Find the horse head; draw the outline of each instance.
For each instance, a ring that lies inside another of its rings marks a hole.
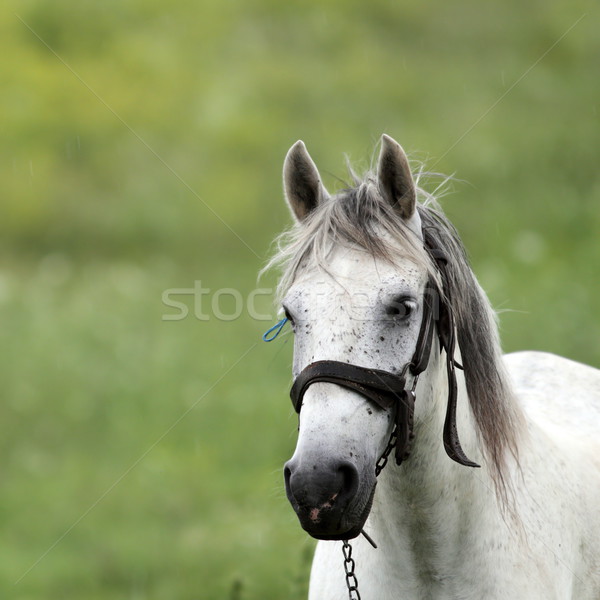
[[[416,190],[405,153],[397,142],[384,135],[376,174],[355,190],[345,190],[331,197],[323,185],[318,170],[301,141],[289,150],[284,167],[284,183],[286,198],[298,227],[312,243],[312,250],[300,247],[296,272],[282,304],[295,333],[293,370],[296,380],[311,365],[336,363],[342,371],[345,364],[356,366],[380,379],[390,373],[409,384],[411,376],[404,367],[411,364],[422,328],[431,269],[417,252],[404,252],[402,248],[417,248],[423,245],[421,222],[416,206]],[[312,384],[305,389],[297,407],[299,414],[299,437],[294,455],[284,467],[287,495],[304,529],[313,536],[322,539],[349,539],[359,534],[370,512],[376,483],[376,463],[386,449],[395,423],[393,406],[385,407],[364,397],[359,384],[354,387],[336,384],[334,378],[313,377]],[[372,232],[389,254],[369,251],[370,240],[335,237],[352,223],[371,218],[365,211],[373,210],[374,203],[385,214]],[[328,234],[319,239],[319,230],[327,220],[331,221]],[[311,260],[310,252],[320,252],[324,260]],[[385,381],[378,387],[385,392]]]

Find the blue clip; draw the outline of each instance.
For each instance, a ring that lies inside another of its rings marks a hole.
[[[265,342],[271,342],[277,337],[288,320],[286,316],[263,334],[262,339]]]

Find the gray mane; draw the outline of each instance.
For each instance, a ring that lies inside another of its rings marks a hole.
[[[438,206],[436,193],[430,194],[419,187],[417,175],[417,210],[430,239],[449,259],[448,271],[449,289],[445,290],[455,317],[457,333],[470,405],[499,499],[505,508],[509,505],[510,484],[506,476],[506,461],[509,454],[518,461],[518,438],[522,427],[523,417],[513,397],[509,380],[503,366],[495,313],[476,279],[456,230]],[[438,273],[422,243],[405,225],[402,219],[379,192],[375,173],[370,172],[362,179],[353,174],[354,184],[321,203],[304,221],[279,237],[277,251],[266,267],[278,266],[283,268],[277,295],[283,296],[302,268],[314,266],[327,270],[328,255],[335,246],[343,245],[362,248],[376,258],[395,263],[399,257],[409,258],[427,271],[439,283]]]
[[[439,208],[420,206],[419,211],[423,226],[433,238],[435,246],[441,249],[450,259],[448,263],[449,285],[447,292],[455,318],[458,344],[460,348],[469,402],[497,491],[503,505],[507,507],[509,486],[506,476],[506,460],[508,452],[518,463],[518,442],[523,426],[523,415],[515,400],[510,382],[503,363],[496,316],[485,293],[479,284],[470,266],[466,252],[456,230]]]

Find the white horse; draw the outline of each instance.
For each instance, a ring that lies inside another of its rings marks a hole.
[[[295,221],[271,263],[284,267],[280,288],[283,306],[295,332],[293,372],[307,383],[301,393],[294,391],[300,420],[296,451],[285,467],[286,491],[304,529],[319,540],[312,567],[309,599],[330,600],[361,597],[365,600],[502,600],[600,600],[600,370],[540,351],[501,355],[494,312],[470,269],[456,231],[435,205],[434,199],[416,186],[400,144],[384,134],[377,170],[354,182],[354,187],[329,196],[302,141],[290,148],[284,167],[284,191]],[[457,336],[453,360],[446,360],[452,346],[441,337],[442,321],[437,321],[426,369],[417,377],[413,427],[394,416],[409,392],[390,394],[397,402],[383,409],[384,385],[370,394],[343,384],[344,364],[359,380],[365,372],[411,388],[416,379],[411,366],[428,311],[425,291],[433,284],[452,319],[443,326]],[[399,467],[392,458],[376,478],[376,466],[389,445],[394,423],[406,428],[403,444]],[[315,377],[306,368],[315,362],[343,372],[338,382]],[[341,541],[352,538],[352,561],[344,561]],[[455,424],[450,408],[453,380],[458,384]],[[363,530],[376,542],[376,550],[360,534]]]

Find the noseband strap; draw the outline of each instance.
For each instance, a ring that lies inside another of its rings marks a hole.
[[[318,382],[332,383],[356,392],[385,410],[396,407],[395,421],[396,446],[395,450],[396,464],[400,464],[409,456],[413,437],[413,422],[416,380],[427,367],[432,347],[434,332],[437,328],[440,350],[445,350],[448,381],[448,401],[443,435],[444,449],[451,459],[466,466],[479,467],[476,463],[468,459],[461,447],[456,424],[457,390],[454,355],[455,345],[455,325],[448,294],[447,259],[443,253],[432,245],[426,230],[424,229],[425,248],[437,267],[446,296],[442,296],[434,282],[429,280],[424,296],[422,322],[412,360],[402,368],[399,375],[388,372],[330,360],[317,361],[308,365],[296,378],[289,393],[295,410],[300,413],[303,397],[309,386]],[[414,377],[412,389],[407,389],[405,375],[408,370]]]
[[[398,396],[404,391],[406,383],[404,377],[380,370],[361,367],[355,365],[329,360],[321,360],[308,365],[299,375],[296,379],[291,390],[290,395],[295,409],[299,414],[304,394],[310,385],[317,382],[333,383],[357,392],[372,401],[383,409],[389,409],[395,404]]]

